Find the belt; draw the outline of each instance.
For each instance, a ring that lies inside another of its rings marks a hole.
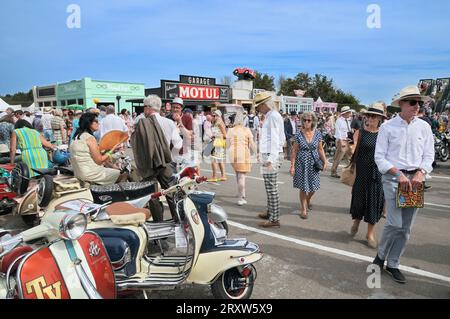
[[[414,174],[418,172],[419,170],[420,169],[416,169],[414,170],[409,170],[411,171],[405,170],[400,170],[402,173],[407,174]]]

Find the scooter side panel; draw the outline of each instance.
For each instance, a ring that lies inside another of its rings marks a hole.
[[[48,247],[45,247],[31,254],[22,261],[18,271],[18,282],[21,288],[19,291],[20,297],[24,299],[70,299],[70,295],[66,285],[65,280],[52,253]]]
[[[256,253],[246,256],[248,252],[241,250],[221,250],[200,254],[195,265],[186,281],[189,283],[202,284],[211,284],[220,274],[229,269],[238,266],[242,266],[254,263],[260,260],[262,257],[262,253]],[[245,257],[229,258],[232,256],[243,256]]]
[[[97,290],[104,299],[115,299],[116,295],[116,290],[114,273],[104,245],[100,237],[96,234],[92,232],[86,232],[78,241],[94,279]]]
[[[200,254],[200,250],[204,239],[205,233],[204,227],[199,214],[195,205],[188,196],[184,202],[184,210],[185,214],[188,219],[192,229],[194,235],[195,241],[195,249],[194,258]],[[197,264],[196,263],[196,259],[193,260],[193,265]]]

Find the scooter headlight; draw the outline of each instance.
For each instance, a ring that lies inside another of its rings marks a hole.
[[[69,214],[64,217],[61,221],[59,229],[59,234],[61,238],[68,240],[75,240],[81,237],[84,233],[87,227],[87,217],[83,214],[80,213],[72,215]]]

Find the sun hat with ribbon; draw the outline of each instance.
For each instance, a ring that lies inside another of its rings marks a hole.
[[[378,102],[376,102],[369,106],[369,107],[364,113],[364,115],[369,114],[373,114],[381,116],[386,118],[385,109],[383,104]]]
[[[268,92],[264,92],[257,93],[253,100],[253,103],[255,108],[260,105],[272,99],[272,95]]]
[[[419,88],[416,86],[408,86],[404,88],[399,93],[395,95],[391,104],[393,106],[400,107],[399,103],[403,100],[420,98],[421,101],[426,102],[430,100],[429,96],[425,96],[421,95]]]

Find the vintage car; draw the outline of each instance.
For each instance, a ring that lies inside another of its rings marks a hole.
[[[239,80],[251,80],[255,79],[256,75],[255,71],[252,70],[247,68],[236,68],[233,72],[234,75],[238,77]]]

